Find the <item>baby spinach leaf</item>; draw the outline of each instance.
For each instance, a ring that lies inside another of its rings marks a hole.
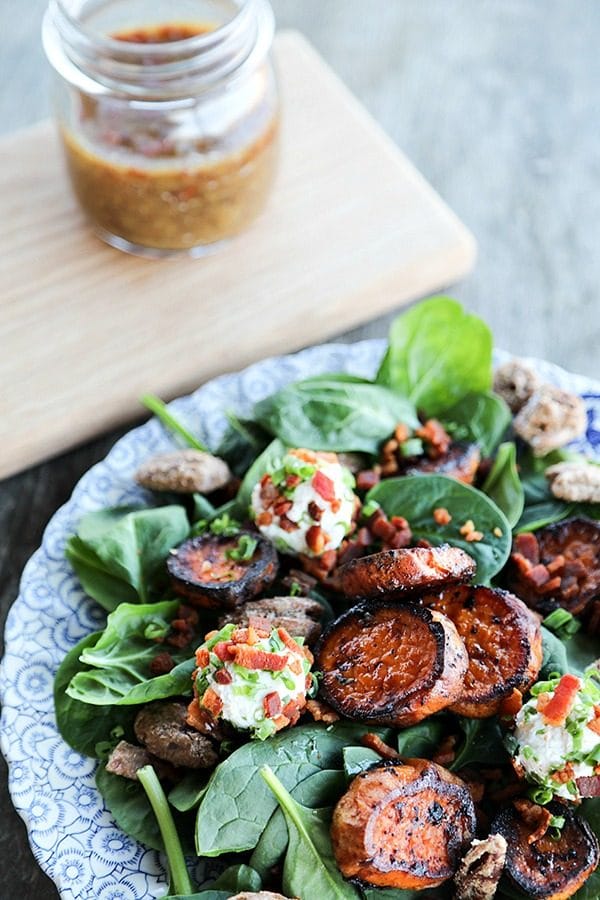
[[[431,416],[439,415],[463,398],[468,393],[489,391],[492,381],[492,336],[487,326],[477,317],[467,313],[458,301],[442,296],[436,296],[421,303],[401,315],[392,323],[388,349],[376,378],[376,382],[390,387],[409,398],[418,409]]]
[[[232,515],[243,519],[247,515],[253,488],[267,471],[274,468],[276,464],[285,454],[287,447],[276,437],[256,459],[244,476],[233,507],[230,511]]]
[[[117,824],[126,834],[153,849],[164,850],[163,844],[158,824],[144,790],[138,782],[107,772],[105,766],[101,763],[96,773],[96,784],[102,796],[109,811]]]
[[[389,516],[396,515],[406,517],[416,539],[424,538],[435,546],[446,542],[464,549],[477,562],[476,583],[486,583],[501,570],[509,555],[511,546],[511,533],[509,524],[502,512],[491,499],[477,489],[441,475],[421,475],[386,479],[369,491],[365,502],[377,501]],[[483,540],[469,543],[460,532],[460,528],[467,520],[472,520],[477,530],[483,533]],[[452,518],[448,525],[437,525],[433,518],[433,511],[440,506],[447,509]]]
[[[504,764],[507,760],[508,755],[503,742],[503,736],[497,719],[470,719],[459,716],[458,721],[464,736],[462,744],[458,748],[456,756],[449,768],[454,772],[472,764],[497,765]]]
[[[83,648],[80,654],[80,661],[85,667],[75,673],[65,691],[73,700],[97,706],[141,703],[189,690],[193,660],[186,660],[181,667],[165,675],[152,679],[150,671],[150,664],[157,654],[156,638],[168,634],[171,620],[177,615],[179,600],[150,604],[122,604],[108,616],[106,627],[93,644]],[[189,656],[190,650],[180,651],[170,648],[174,657]]]
[[[569,666],[567,658],[566,646],[561,640],[546,627],[541,626],[543,658],[541,669],[539,675],[538,680],[547,680],[551,673],[558,673],[562,675],[569,671]]]
[[[226,869],[211,886],[211,890],[224,890],[229,891],[228,897],[243,891],[256,892],[261,891],[262,885],[262,880],[260,874],[253,868],[249,865],[243,864],[235,864]]]
[[[111,612],[120,602],[147,602],[157,596],[166,578],[165,559],[170,549],[183,541],[189,534],[189,524],[183,507],[176,505],[142,509],[130,507],[110,508],[88,514],[80,521],[76,536],[68,542],[66,553],[87,594]]]
[[[431,718],[427,720],[399,731],[397,738],[397,745],[398,751],[402,756],[419,758],[428,757],[437,749],[443,737],[445,729],[444,722],[438,718]]]
[[[381,761],[382,757],[375,751],[367,747],[361,746],[351,746],[343,748],[343,759],[344,771],[347,779],[351,779],[362,772],[365,771]]]
[[[233,473],[238,477],[242,477],[253,462],[264,450],[272,438],[262,426],[255,422],[238,418],[233,412],[229,411],[225,413],[229,424],[216,451],[216,455],[225,459]]]
[[[199,855],[213,857],[228,852],[241,852],[255,847],[276,806],[276,802],[260,775],[260,767],[268,763],[286,788],[290,790],[306,778],[323,769],[342,769],[342,751],[344,746],[358,742],[367,731],[375,731],[385,740],[389,730],[377,730],[364,725],[342,722],[337,722],[330,726],[319,723],[303,725],[280,733],[262,742],[250,742],[237,749],[214,770],[198,810],[196,829],[196,842]]]
[[[175,786],[169,793],[168,798],[171,805],[180,812],[185,812],[196,808],[201,801],[206,789],[208,781],[208,777],[205,771],[198,771],[192,770],[185,775]]]
[[[551,499],[546,501],[525,506],[523,512],[515,526],[515,532],[518,533],[536,531],[541,528],[569,517],[575,512],[577,505],[572,503],[568,503],[555,499]]]
[[[329,809],[310,809],[296,802],[267,765],[259,771],[284,813],[288,831],[289,839],[283,870],[283,888],[287,896],[319,898],[323,900],[353,900],[360,897],[358,890],[344,879],[335,861],[329,831],[331,813]]]
[[[87,649],[92,649],[102,635],[101,631],[86,636],[74,647],[69,651],[61,663],[55,677],[54,686],[54,704],[57,727],[64,740],[75,750],[85,755],[95,757],[97,744],[110,741],[112,732],[116,729],[123,729],[123,736],[127,738],[133,735],[132,723],[135,712],[127,709],[118,709],[113,706],[107,706],[100,709],[73,698],[67,693],[67,687],[76,675],[87,668],[80,660],[81,654]]]
[[[500,445],[493,465],[482,487],[483,492],[489,496],[504,513],[511,527],[515,526],[523,513],[524,503],[524,491],[519,477],[516,460],[516,448],[513,442],[505,442]]]
[[[295,800],[305,806],[317,808],[335,804],[344,791],[347,784],[342,771],[335,769],[326,769],[318,772],[299,783],[290,793]],[[269,872],[282,858],[288,843],[288,832],[284,816],[278,807],[273,813],[250,859],[250,863],[265,879]]]
[[[502,398],[490,391],[480,393],[469,393],[450,409],[444,412],[441,416],[442,422],[456,440],[468,440],[476,442],[479,446],[484,456],[490,456],[500,442],[511,422],[512,416],[509,408]]]
[[[406,398],[385,387],[365,382],[331,378],[311,379],[286,386],[274,395],[257,404],[254,413],[258,421],[275,436],[289,446],[331,451],[353,451],[375,454],[386,437],[392,434],[398,422],[403,422],[411,428],[417,428],[419,424],[414,407]]]

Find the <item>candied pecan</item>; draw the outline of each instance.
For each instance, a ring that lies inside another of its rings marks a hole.
[[[494,375],[493,390],[504,399],[513,414],[519,411],[541,385],[541,380],[535,371],[521,360],[514,358],[499,366]]]
[[[463,858],[454,877],[455,893],[455,900],[493,900],[502,874],[506,858],[507,843],[504,837],[498,834],[494,834],[482,841],[474,839],[469,849]]]
[[[587,421],[584,401],[577,395],[563,390],[552,385],[545,384],[533,394],[514,419],[514,431],[530,446],[536,456],[543,456],[585,433]]]

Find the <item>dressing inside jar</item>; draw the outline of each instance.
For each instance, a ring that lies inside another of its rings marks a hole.
[[[147,6],[131,0],[92,5],[73,0],[52,0],[44,25],[45,49],[58,74],[57,94],[59,123],[69,172],[77,198],[97,233],[108,243],[131,252],[160,257],[183,252],[198,256],[243,230],[261,213],[273,182],[277,160],[278,105],[275,78],[268,56],[273,34],[273,15],[264,0],[194,3],[184,0],[153,4],[149,23],[143,17]],[[77,19],[66,8],[75,5],[79,11]]]

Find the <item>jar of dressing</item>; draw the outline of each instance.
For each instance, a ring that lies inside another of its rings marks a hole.
[[[158,257],[182,254],[200,256],[245,229],[263,210],[274,179],[278,139],[278,99],[275,75],[270,59],[275,20],[267,0],[152,0],[51,0],[43,24],[43,46],[56,74],[56,110],[69,173],[76,197],[98,235],[114,247],[137,254]]]

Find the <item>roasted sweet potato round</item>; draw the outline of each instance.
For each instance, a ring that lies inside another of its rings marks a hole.
[[[468,788],[461,780],[440,766],[424,759],[411,759],[406,762],[386,761],[357,776],[335,807],[331,829],[332,844],[337,864],[345,877],[359,880],[368,885],[400,889],[420,889],[437,886],[454,875],[461,855],[472,838],[476,823],[474,805]]]
[[[595,598],[600,598],[600,523],[581,517],[575,517],[545,527],[534,533],[521,534],[516,537],[513,552],[505,569],[507,585],[530,606],[543,612],[548,612],[557,606],[563,607],[575,615],[582,613]]]
[[[473,484],[481,459],[481,453],[477,444],[459,441],[453,443],[447,452],[437,459],[431,459],[425,456],[416,460],[407,460],[406,466],[401,468],[400,474],[405,475],[434,474],[441,474],[467,484]]]
[[[383,598],[388,599],[408,597],[430,590],[439,590],[446,585],[469,581],[475,573],[476,563],[463,549],[444,544],[437,547],[388,550],[352,560],[339,568],[339,576],[342,592],[348,597],[354,599]]]
[[[232,537],[209,535],[202,535],[188,540],[172,551],[167,563],[172,588],[177,595],[184,597],[192,604],[201,607],[219,609],[232,609],[257,595],[272,583],[276,576],[278,567],[277,553],[271,542],[257,534],[249,532],[242,532]],[[246,535],[257,543],[250,559],[237,559],[236,553],[241,535]]]
[[[344,613],[328,627],[320,639],[315,650],[316,668],[322,672],[321,697],[341,715],[366,722],[402,726],[414,724],[456,701],[463,691],[463,680],[469,662],[464,645],[451,621],[435,611],[417,607],[411,603],[397,605],[366,600]]]
[[[446,589],[438,595],[425,594],[420,601],[428,608],[437,610],[451,619],[464,643],[469,657],[469,667],[464,679],[463,692],[450,709],[455,713],[474,718],[488,717],[498,713],[504,699],[516,689],[522,692],[535,681],[542,663],[541,630],[537,619],[520,599],[506,591],[481,586],[459,585]]]
[[[507,841],[507,853],[505,867],[505,876],[508,882],[534,900],[566,900],[577,892],[597,866],[600,856],[598,841],[587,822],[578,816],[568,806],[558,803],[552,803],[547,807],[552,814],[564,818],[565,822],[558,840],[549,833],[528,844],[532,829],[512,806],[502,810],[492,822],[491,832],[501,834]]]

